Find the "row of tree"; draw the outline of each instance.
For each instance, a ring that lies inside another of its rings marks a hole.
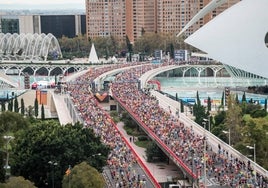
[[[184,38],[182,37],[179,38],[174,35],[170,35],[158,33],[145,33],[133,44],[130,42],[127,36],[124,38],[120,38],[112,36],[104,37],[99,37],[92,39],[88,38],[84,35],[80,35],[74,38],[68,38],[63,36],[63,37],[59,39],[59,44],[60,44],[64,59],[72,59],[75,57],[83,58],[81,57],[88,57],[91,47],[92,43],[94,43],[98,57],[104,58],[108,59],[108,57],[116,56],[117,57],[126,57],[126,53],[136,54],[140,53],[144,54],[148,56],[153,56],[155,50],[162,50],[170,53],[171,57],[174,57],[174,49],[186,49],[192,51],[196,51],[198,50],[189,45],[184,42]]]
[[[201,125],[204,123],[204,119],[209,119],[211,130],[212,133],[223,140],[227,143],[231,145],[246,156],[250,155],[253,156],[252,151],[247,148],[248,144],[252,146],[255,144],[256,148],[256,162],[262,166],[266,169],[268,169],[268,161],[266,160],[268,156],[268,136],[267,138],[268,130],[267,101],[266,98],[264,106],[255,103],[252,99],[247,102],[245,91],[240,102],[238,99],[238,95],[230,94],[227,100],[227,108],[224,108],[224,94],[223,92],[222,103],[219,108],[216,115],[211,115],[211,99],[208,97],[207,107],[203,106],[200,101],[198,91],[197,93],[197,101],[193,107],[193,113],[195,117],[196,122]],[[227,131],[230,134],[226,134]]]
[[[33,118],[30,116],[20,113],[18,109],[23,110],[17,104],[17,99],[15,96],[14,102],[8,101],[9,106],[14,106],[6,111],[3,106],[0,115],[0,133],[4,139],[3,135],[11,135],[16,138],[8,143],[2,138],[0,142],[2,150],[0,157],[1,164],[0,177],[1,186],[7,187],[15,184],[26,185],[30,187],[69,187],[70,184],[80,187],[103,187],[105,182],[102,176],[94,170],[96,168],[100,173],[104,165],[106,165],[106,160],[110,149],[106,146],[102,144],[100,138],[95,136],[92,129],[84,129],[82,125],[78,123],[74,125],[68,124],[62,127],[57,120],[44,120]],[[7,152],[10,156],[9,163],[11,167],[11,178],[7,180],[5,174],[4,166],[6,163]],[[37,118],[39,110],[33,110]],[[72,167],[71,173],[66,173],[69,167]],[[38,102],[35,98],[35,104],[38,109]],[[21,105],[24,103],[22,98]],[[102,154],[100,155],[93,155],[95,154]]]
[[[7,101],[1,101],[1,112],[8,111],[12,112],[21,113],[21,115],[26,116],[24,115],[31,117],[35,116],[37,118],[39,114],[39,104],[37,98],[35,98],[34,102],[34,106],[28,106],[28,108],[25,107],[24,100],[22,97],[20,101],[20,107],[19,104],[18,99],[16,95],[15,97],[10,99],[6,102]],[[41,106],[41,119],[44,120],[45,118],[45,111],[43,103]],[[6,107],[6,105],[7,106],[7,110]],[[7,102],[7,105],[6,104]]]

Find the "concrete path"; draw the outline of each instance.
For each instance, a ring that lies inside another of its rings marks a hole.
[[[61,125],[64,125],[70,123],[72,124],[73,123],[73,119],[71,117],[66,104],[65,101],[64,101],[67,96],[65,95],[67,94],[56,94],[52,92],[51,92],[54,102],[58,116],[58,118],[60,122]]]

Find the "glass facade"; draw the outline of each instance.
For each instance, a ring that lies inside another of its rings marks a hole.
[[[13,34],[15,33],[19,33],[19,19],[1,19],[1,23],[2,33],[9,33]]]
[[[73,15],[47,15],[45,16],[40,16],[41,22],[41,33],[46,33],[44,34],[52,33],[57,38],[62,38],[60,37],[65,36],[71,38],[72,38],[76,36],[75,27],[75,16]]]

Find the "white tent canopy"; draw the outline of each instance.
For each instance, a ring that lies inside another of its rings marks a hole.
[[[94,64],[99,63],[99,61],[95,48],[94,44],[92,44],[90,53],[89,57],[89,61],[87,62]]]

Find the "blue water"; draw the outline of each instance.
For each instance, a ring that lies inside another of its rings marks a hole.
[[[178,98],[183,100],[186,102],[195,103],[197,92],[201,101],[204,105],[209,96],[215,103],[219,103],[221,101],[223,93],[226,87],[230,87],[233,94],[238,94],[238,99],[241,100],[244,93],[248,86],[259,86],[263,85],[263,86],[267,85],[266,80],[256,79],[240,79],[224,78],[220,78],[202,77],[204,78],[190,77],[185,78],[179,77],[173,78],[161,77],[157,77],[161,84],[161,90],[174,96],[178,95]],[[268,97],[267,95],[263,95],[248,93],[246,93],[247,100],[253,99],[252,100],[261,104],[264,104],[265,99]]]
[[[243,79],[221,78],[201,77],[203,78],[191,77],[184,77],[186,78],[178,77],[174,78],[174,77],[170,78],[164,77],[157,77],[161,84],[161,89],[165,92],[182,99],[187,102],[194,103],[196,98],[197,92],[198,91],[199,96],[202,103],[206,103],[205,102],[209,96],[213,101],[220,101],[222,97],[225,87],[229,87],[234,88],[232,92],[237,93],[240,100],[242,99],[243,92],[248,86],[257,85],[267,85],[266,80]],[[30,84],[40,81],[44,80],[50,82],[55,82],[55,77],[53,76],[30,76]],[[246,93],[247,100],[252,99],[259,102],[260,104],[264,104],[264,100],[268,97],[267,95],[261,95]],[[13,92],[17,96],[26,91],[24,90],[11,90],[7,91],[0,91],[0,98],[6,98],[7,96],[11,97]],[[24,88],[24,78],[17,76],[11,76],[14,82],[20,83],[21,88]],[[56,81],[60,79],[57,76]]]

